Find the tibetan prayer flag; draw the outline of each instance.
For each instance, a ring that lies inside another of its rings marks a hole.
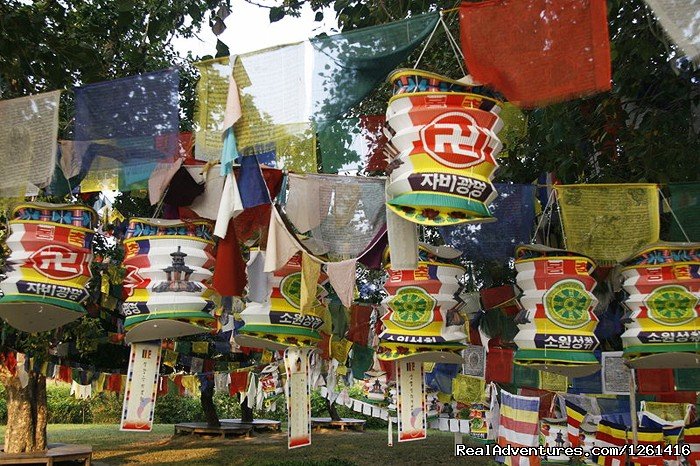
[[[60,90],[36,95],[7,100],[0,100],[0,159],[0,198],[22,198],[26,195],[37,195],[37,188],[44,188],[51,182],[56,162]]]
[[[460,11],[461,44],[468,70],[476,81],[491,85],[504,94],[507,99],[523,107],[536,107],[608,90],[611,86],[611,65],[605,0],[562,0],[555,2],[544,0],[491,0],[482,2],[463,2]]]
[[[501,393],[500,420],[497,444],[503,447],[509,445],[513,447],[537,447],[539,438],[539,424],[538,416],[540,399],[536,397],[527,397],[512,394],[502,389]],[[517,456],[505,457],[505,464],[510,466],[539,465],[541,460],[536,456],[525,457]]]
[[[586,414],[585,410],[582,408],[569,401],[566,401],[567,429],[568,439],[572,447],[580,446],[581,442],[579,437],[580,431],[580,426]]]
[[[462,251],[464,257],[470,260],[485,260],[504,261],[513,256],[517,245],[529,242],[535,219],[534,197],[535,185],[494,183],[498,196],[490,207],[498,222],[470,224],[439,228],[439,232],[447,244]]]
[[[86,85],[75,89],[75,128],[76,152],[72,155],[80,160],[81,174],[89,174],[93,187],[95,180],[118,180],[119,189],[123,191],[146,187],[150,176],[157,164],[171,162],[179,155],[179,70],[168,69],[115,80]]]
[[[698,2],[694,0],[644,0],[650,6],[661,25],[669,36],[696,65],[700,65],[700,21],[698,21]]]
[[[657,186],[653,184],[584,185],[555,185],[562,213],[562,219],[567,249],[575,251],[593,258],[600,265],[613,265],[622,261],[644,246],[658,241],[660,228]]]
[[[352,259],[357,258],[369,245],[386,223],[385,192],[384,180],[377,178],[306,174],[306,175],[289,175],[289,198],[286,208],[287,216],[300,233],[308,232],[312,239],[314,247],[312,251],[318,254],[328,254],[333,261]]]
[[[198,70],[200,77],[196,87],[197,97],[197,102],[195,118],[195,147],[196,159],[211,161],[215,161],[221,158],[224,141],[224,119],[227,99],[233,67],[230,61],[230,57],[222,57],[193,64]]]
[[[321,130],[328,124],[336,120],[357,104],[384,79],[395,68],[405,61],[411,53],[434,29],[440,16],[437,12],[414,16],[403,20],[355,30],[334,35],[311,39],[313,50],[312,105],[313,120]],[[277,79],[274,85],[279,85]]]

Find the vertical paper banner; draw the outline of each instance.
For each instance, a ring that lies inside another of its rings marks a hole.
[[[144,343],[132,343],[131,351],[121,424],[120,431],[151,431],[152,427],[157,390],[158,374],[161,356],[161,343],[159,341]]]
[[[397,400],[398,438],[399,442],[411,441],[425,439],[427,435],[427,427],[423,365],[419,362],[409,362],[401,360],[396,363],[396,375],[398,395]]]
[[[309,371],[309,359],[312,348],[289,348],[285,350],[284,357],[287,379],[285,391],[288,415],[288,449],[311,445],[311,396]]]

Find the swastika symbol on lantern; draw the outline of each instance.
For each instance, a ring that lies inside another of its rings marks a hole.
[[[438,116],[431,122],[420,129],[420,136],[423,147],[428,154],[441,164],[453,168],[467,168],[484,162],[489,151],[488,147],[489,137],[485,131],[480,131],[477,123],[474,118],[463,112],[447,112]]]
[[[63,246],[57,245],[49,245],[39,249],[32,254],[29,259],[34,270],[47,277],[59,280],[68,280],[83,275],[90,276],[88,261],[88,254],[75,252]]]

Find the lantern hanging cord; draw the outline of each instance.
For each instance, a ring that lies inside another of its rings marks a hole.
[[[687,242],[691,242],[685,230],[682,225],[671,206],[661,189],[657,189],[663,200],[666,205],[671,213],[674,219],[678,225],[686,241]]]

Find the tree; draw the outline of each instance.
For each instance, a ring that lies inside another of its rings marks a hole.
[[[187,59],[176,54],[171,43],[175,34],[191,38],[207,19],[213,25],[215,9],[223,5],[228,7],[228,0],[177,0],[170,2],[155,0],[68,0],[61,2],[42,0],[31,2],[8,0],[0,4],[0,98],[5,99],[113,79],[175,66],[182,67],[181,80],[183,121],[191,124],[194,107],[194,84],[196,76]],[[19,453],[46,449],[46,379],[40,372],[29,371],[28,383],[23,386],[17,377],[6,371],[0,374],[0,380],[8,389],[8,429],[5,436],[5,452]],[[123,355],[111,349],[95,353],[94,337],[104,335],[105,330],[98,319],[85,317],[59,331],[30,335],[8,329],[3,334],[3,346],[28,354],[41,360],[45,359],[50,345],[67,340],[77,342],[82,356],[97,361],[103,358],[115,357],[106,368],[123,361]],[[64,91],[61,108],[60,138],[71,137],[72,95]],[[92,287],[93,298],[100,296],[99,283]],[[88,304],[99,312],[100,301]],[[81,340],[87,344],[89,339],[90,347],[80,347]]]

